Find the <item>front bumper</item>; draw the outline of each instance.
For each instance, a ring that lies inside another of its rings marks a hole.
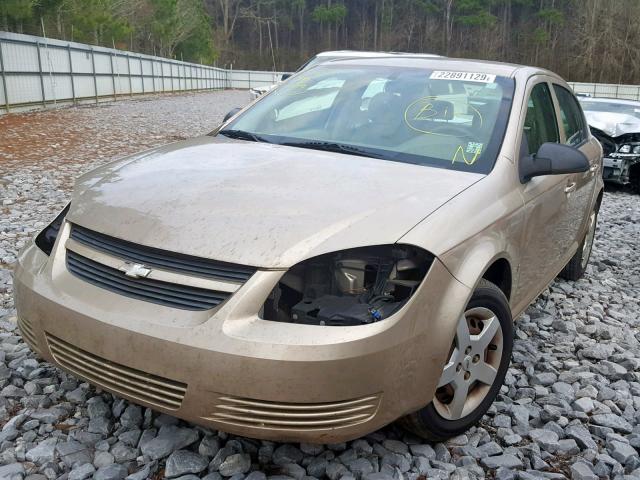
[[[245,436],[286,441],[338,442],[362,436],[428,404],[434,394],[459,316],[472,292],[452,277],[436,258],[420,289],[400,311],[382,322],[356,327],[326,327],[278,323],[260,319],[258,313],[263,301],[284,272],[280,271],[259,271],[214,313],[183,311],[126,297],[92,285],[66,271],[64,242],[69,228],[64,228],[50,258],[32,244],[21,253],[15,275],[15,291],[19,322],[24,338],[43,358],[88,381],[129,400],[199,424]]]
[[[640,161],[640,156],[629,155],[617,158],[605,157],[603,159],[603,179],[608,182],[615,183],[623,185],[628,183],[630,178],[630,170],[632,166]]]

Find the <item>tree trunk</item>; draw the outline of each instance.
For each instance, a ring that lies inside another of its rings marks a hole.
[[[373,49],[376,50],[378,49],[378,1],[376,0],[375,4],[374,17],[374,34]]]
[[[304,44],[304,16],[305,4],[301,3],[299,6],[298,16],[299,14],[299,46],[300,56],[303,57],[305,53]]]

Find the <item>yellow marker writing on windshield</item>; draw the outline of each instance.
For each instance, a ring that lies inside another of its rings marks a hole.
[[[476,149],[475,152],[471,158],[467,158],[464,148],[460,144],[457,148],[452,159],[452,163],[455,163],[458,159],[459,155],[463,162],[468,165],[472,165],[475,163],[481,152],[481,149]]]
[[[421,108],[413,118],[415,120],[428,120],[438,115],[438,113],[433,107],[433,103],[427,103]]]

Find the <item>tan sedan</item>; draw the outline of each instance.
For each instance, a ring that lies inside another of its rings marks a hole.
[[[79,178],[70,205],[20,255],[15,281],[19,325],[25,340],[41,357],[114,394],[188,420],[238,434],[269,439],[332,442],[355,438],[401,418],[407,427],[426,438],[441,439],[461,433],[481,418],[500,390],[511,357],[514,320],[558,274],[577,280],[587,269],[602,193],[601,146],[590,134],[581,109],[566,83],[553,73],[531,67],[455,59],[392,58],[334,61],[304,71],[228,120],[212,135],[150,150],[107,165]]]

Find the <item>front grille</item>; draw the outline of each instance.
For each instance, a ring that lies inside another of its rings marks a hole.
[[[17,323],[20,331],[25,342],[35,353],[39,354],[41,353],[39,347],[38,342],[34,333],[32,326],[28,320],[18,316]]]
[[[46,332],[47,342],[54,358],[59,365],[74,374],[84,378],[90,382],[107,390],[156,406],[174,410],[180,407],[187,388],[186,384],[178,382],[125,366],[102,358],[68,343]]]
[[[208,420],[238,426],[274,430],[309,431],[342,428],[359,424],[370,420],[376,413],[380,403],[380,393],[355,399],[334,402],[318,403],[284,403],[229,396],[220,396],[211,416],[204,418]]]
[[[257,268],[211,260],[167,251],[140,245],[112,237],[79,226],[74,224],[71,233],[71,238],[89,247],[126,260],[152,267],[184,273],[189,275],[243,283],[247,281],[255,272]]]
[[[229,297],[230,293],[210,290],[145,278],[133,278],[118,270],[91,260],[71,250],[67,250],[67,257],[66,261],[68,270],[76,276],[96,286],[130,297],[170,307],[188,310],[208,310],[217,306]]]

